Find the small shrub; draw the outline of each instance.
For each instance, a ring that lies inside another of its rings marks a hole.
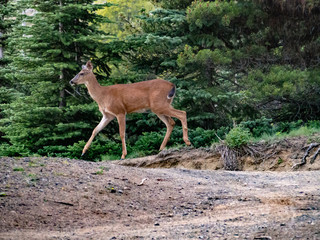
[[[6,156],[10,157],[17,156],[29,156],[32,154],[23,146],[9,145],[8,143],[4,143],[0,145],[0,156]]]
[[[0,197],[6,197],[8,195],[4,192],[0,192]]]
[[[13,171],[17,171],[24,172],[24,168],[22,167],[15,167],[14,166]]]
[[[311,128],[306,126],[302,126],[302,127],[295,129],[294,129],[287,134],[289,137],[304,136],[309,136],[317,132],[319,132],[319,130],[314,128]]]
[[[302,124],[304,124],[302,120],[299,120],[295,122],[281,122],[277,123],[274,127],[274,131],[276,132],[283,133],[288,133],[295,129],[297,129],[302,126],[304,125]]]
[[[227,146],[233,148],[238,148],[245,145],[249,142],[252,137],[252,134],[248,131],[250,130],[240,127],[236,127],[232,129],[231,129],[229,133],[226,136],[225,141]]]
[[[96,174],[98,175],[102,175],[104,171],[104,167],[102,166],[98,168],[100,168],[101,169],[97,171]]]
[[[320,121],[318,120],[312,120],[307,122],[307,126],[311,128],[320,129]]]
[[[27,177],[29,177],[31,182],[34,182],[39,180],[39,179],[36,174],[31,173],[27,175],[29,176]]]
[[[43,146],[42,148],[38,149],[37,154],[39,154],[41,156],[58,157],[68,157],[67,152],[67,146],[57,145],[52,145],[48,146]]]
[[[230,131],[230,127],[226,126],[228,127],[221,127],[218,129],[216,131],[217,137],[218,135],[220,139],[224,139],[224,138],[229,131]]]

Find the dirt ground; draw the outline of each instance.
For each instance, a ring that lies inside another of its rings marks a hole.
[[[109,162],[90,162],[72,159],[27,157],[21,158],[0,157],[0,239],[185,239],[320,239],[320,157],[316,158],[312,165],[309,158],[315,154],[316,148],[311,150],[305,165],[295,168],[291,168],[303,158],[309,145],[308,139],[295,138],[277,143],[271,152],[277,152],[260,162],[245,155],[241,160],[243,171],[225,171],[218,152],[211,149],[186,149],[165,151],[157,155],[144,158]]]

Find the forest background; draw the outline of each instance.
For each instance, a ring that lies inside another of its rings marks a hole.
[[[280,134],[302,126],[320,128],[320,0],[314,0],[240,0],[218,1],[164,0],[112,0],[106,1],[72,0],[0,0],[0,156],[54,156],[76,158],[80,157],[82,149],[101,117],[97,104],[92,100],[83,86],[71,87],[68,82],[80,71],[82,65],[89,59],[93,62],[95,73],[101,85],[129,83],[158,78],[169,80],[177,85],[177,93],[173,104],[176,108],[187,111],[190,140],[194,147],[207,147],[224,138],[235,128],[234,137],[242,137],[244,133],[255,138],[267,135]],[[156,153],[165,134],[165,125],[152,113],[128,115],[126,129],[129,158]],[[86,156],[88,160],[116,159],[122,154],[117,122],[113,121],[97,136]],[[173,148],[183,146],[181,126],[178,121],[168,145]]]

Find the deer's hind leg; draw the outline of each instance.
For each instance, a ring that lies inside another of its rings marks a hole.
[[[167,128],[167,131],[163,141],[161,145],[159,151],[160,149],[160,151],[164,149],[169,139],[172,132],[173,128],[175,124],[174,120],[170,117],[165,115],[159,114],[156,115],[158,116],[160,120],[164,122]]]
[[[187,146],[191,145],[191,143],[188,138],[187,118],[185,111],[174,109],[170,104],[170,107],[161,111],[161,114],[172,117],[174,117],[180,120],[182,125],[183,131],[183,139]]]

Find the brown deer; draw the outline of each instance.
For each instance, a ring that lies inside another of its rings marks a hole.
[[[82,152],[82,156],[87,151],[95,136],[111,121],[116,117],[118,121],[120,135],[122,143],[122,154],[121,159],[125,158],[127,154],[125,139],[126,114],[134,112],[142,112],[149,109],[157,115],[165,124],[167,128],[167,132],[161,145],[160,150],[164,149],[168,141],[175,124],[174,120],[170,117],[175,117],[181,121],[183,129],[183,139],[187,146],[191,144],[188,138],[188,133],[186,113],[187,112],[175,109],[171,105],[176,90],[175,85],[167,81],[160,79],[151,80],[129,84],[119,84],[108,86],[101,86],[98,82],[93,72],[93,65],[89,60],[84,67],[83,65],[81,70],[70,82],[71,85],[80,84],[85,84],[91,97],[96,101],[103,116],[100,122],[93,131],[91,136],[84,148]]]

